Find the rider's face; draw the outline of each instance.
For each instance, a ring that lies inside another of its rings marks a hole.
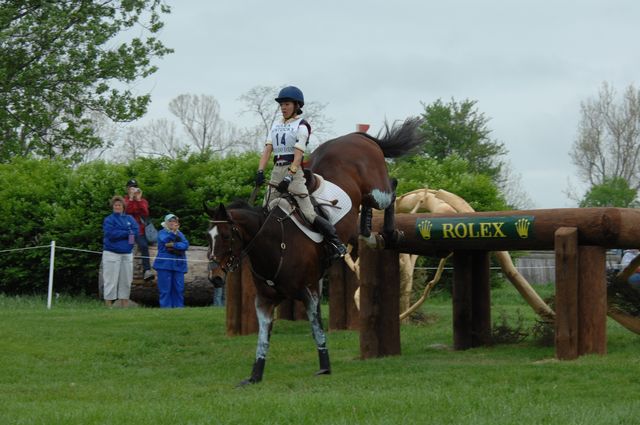
[[[280,103],[280,105],[281,113],[285,119],[291,118],[294,114],[296,109],[295,103],[291,101],[284,101]]]

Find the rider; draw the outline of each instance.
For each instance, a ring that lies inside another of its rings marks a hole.
[[[308,122],[301,117],[304,98],[302,91],[298,88],[293,86],[288,86],[281,89],[276,100],[279,104],[283,119],[276,119],[270,131],[270,137],[266,142],[259,164],[255,180],[256,185],[262,185],[265,179],[264,170],[272,153],[274,153],[274,165],[270,180],[270,185],[265,196],[266,203],[274,196],[276,191],[283,193],[287,192],[289,187],[296,198],[300,210],[309,222],[325,237],[333,251],[333,258],[343,257],[347,251],[345,246],[338,237],[334,226],[326,219],[316,214],[309,197],[301,164],[305,149],[308,144],[311,128]]]

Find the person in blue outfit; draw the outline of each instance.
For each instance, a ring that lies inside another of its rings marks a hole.
[[[159,294],[159,304],[161,308],[169,308],[184,307],[184,275],[188,270],[186,252],[189,247],[189,242],[182,232],[178,231],[180,225],[178,217],[173,214],[167,214],[162,224],[162,228],[158,234],[158,251],[153,266],[157,273],[157,283]]]
[[[121,307],[128,307],[133,273],[133,255],[132,251],[135,243],[135,237],[139,230],[138,225],[134,218],[125,213],[125,200],[120,196],[114,196],[111,200],[112,213],[103,220],[103,252],[102,259],[103,297],[107,306],[112,306],[115,300],[119,300]]]

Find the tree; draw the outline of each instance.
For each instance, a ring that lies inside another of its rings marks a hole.
[[[94,133],[88,114],[93,111],[102,112],[112,120],[123,122],[135,120],[144,114],[150,99],[149,95],[136,96],[127,86],[156,72],[152,60],[172,52],[153,36],[164,26],[159,16],[171,10],[160,0],[60,1],[7,0],[0,3],[0,140],[0,161],[6,161],[13,155],[23,156],[34,154],[47,157],[62,156],[74,158],[93,148],[101,146],[102,142]],[[132,37],[127,41],[119,42],[128,35],[124,32],[135,27],[142,28],[147,37]]]
[[[465,100],[460,103],[452,99],[450,103],[446,104],[439,99],[432,104],[424,105],[425,109],[423,114],[424,122],[421,128],[425,139],[424,148],[424,153],[432,158],[441,160],[455,154],[468,161],[470,171],[490,176],[494,181],[498,182],[503,163],[500,158],[507,153],[502,143],[490,139],[490,131],[487,126],[489,120],[476,108],[476,101]]]
[[[240,96],[239,100],[245,104],[245,108],[241,113],[246,113],[256,117],[259,122],[255,125],[245,130],[242,139],[247,140],[246,144],[250,150],[261,151],[267,138],[274,121],[281,116],[279,107],[275,101],[279,91],[283,87],[267,86],[255,86],[246,93]],[[327,105],[316,101],[305,101],[304,112],[304,116],[310,123],[312,127],[312,133],[310,143],[312,147],[315,139],[316,143],[329,137],[331,133],[329,129],[333,121],[323,113]]]
[[[614,89],[604,82],[597,98],[587,100],[581,103],[581,118],[578,128],[578,134],[570,154],[572,161],[577,166],[580,179],[598,192],[607,187],[618,186],[620,178],[627,182],[627,186],[635,190],[640,189],[640,162],[638,161],[640,152],[640,92],[632,85],[628,86],[619,102],[617,102]]]
[[[580,203],[580,207],[615,207],[626,208],[638,206],[637,195],[637,190],[629,187],[628,181],[621,177],[615,177],[613,178],[606,178],[603,183],[594,185],[589,189]]]
[[[220,153],[232,149],[236,131],[232,124],[225,122],[220,115],[220,107],[218,102],[213,96],[203,95],[182,94],[171,100],[169,107],[170,111],[179,119],[193,144],[195,145],[199,153]]]

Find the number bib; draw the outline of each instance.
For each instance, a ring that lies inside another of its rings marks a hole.
[[[299,117],[299,119],[287,123],[277,122],[273,124],[270,132],[273,149],[273,153],[278,156],[285,155],[293,155],[294,153],[295,145],[297,141],[297,134],[299,126],[303,119]]]

